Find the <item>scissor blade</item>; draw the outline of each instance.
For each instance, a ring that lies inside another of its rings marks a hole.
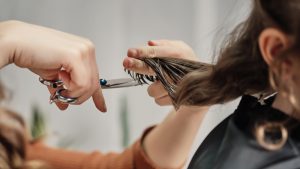
[[[101,88],[104,89],[120,88],[127,87],[142,85],[140,82],[136,81],[131,78],[124,78],[120,79],[115,79],[107,80],[107,83],[105,85],[101,85]]]
[[[107,80],[107,84],[105,84],[109,86],[113,85],[117,85],[127,83],[131,83],[129,82],[136,81],[131,78],[121,78],[119,79],[113,79]]]

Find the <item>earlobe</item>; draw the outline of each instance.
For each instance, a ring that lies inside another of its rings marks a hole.
[[[288,37],[282,32],[274,28],[267,28],[260,34],[259,39],[259,47],[264,60],[265,60],[268,65],[272,65],[273,62],[276,57],[281,52],[288,48]]]

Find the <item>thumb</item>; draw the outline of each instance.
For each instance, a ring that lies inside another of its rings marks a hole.
[[[59,78],[62,82],[63,80],[64,86],[64,88],[68,89],[70,87],[71,77],[70,79],[70,74],[63,70],[59,72]]]

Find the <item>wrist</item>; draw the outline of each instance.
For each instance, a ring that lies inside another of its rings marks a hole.
[[[12,51],[14,43],[13,43],[11,39],[12,39],[10,35],[11,34],[10,31],[18,22],[19,21],[3,21],[5,22],[0,22],[0,68],[1,68],[13,62],[13,53]]]

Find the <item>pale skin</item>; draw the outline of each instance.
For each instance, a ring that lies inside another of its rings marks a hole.
[[[0,47],[1,51],[0,56],[0,68],[1,68],[9,64],[14,64],[22,68],[27,68],[42,78],[49,80],[53,80],[62,79],[65,85],[68,89],[68,92],[64,93],[66,96],[79,98],[76,104],[80,104],[92,97],[96,107],[101,111],[105,113],[106,109],[105,102],[98,82],[99,76],[98,69],[96,64],[95,49],[93,43],[86,39],[73,35],[47,28],[18,21],[8,21],[0,23]],[[57,106],[62,110],[66,109],[69,105],[65,104],[57,103]],[[51,94],[56,90],[48,88]]]
[[[58,79],[62,79],[69,91],[63,94],[67,96],[80,98],[76,104],[80,104],[92,97],[97,108],[105,113],[106,108],[103,96],[98,82],[99,74],[96,62],[95,49],[92,42],[84,38],[47,28],[17,21],[0,22],[0,68],[10,64],[14,64],[22,68],[26,68],[45,79],[51,80]],[[143,146],[147,155],[158,166],[165,168],[176,168],[183,166],[195,136],[203,118],[209,107],[189,107],[181,106],[178,111],[172,110],[165,120],[148,134],[143,142]],[[124,60],[124,65],[127,69],[142,73],[150,74],[153,73],[150,69],[134,58],[139,57],[145,57],[148,52],[149,57],[157,56],[166,57],[176,57],[188,59],[196,59],[192,49],[182,42],[178,41],[159,40],[157,41],[150,41],[148,45],[141,48],[129,49],[128,56]],[[150,96],[154,98],[155,102],[160,105],[171,105],[171,101],[166,92],[158,81],[149,86],[148,92]],[[63,110],[67,108],[68,105],[57,103],[58,107]],[[49,89],[51,94],[55,90]],[[139,52],[134,55],[134,51]],[[153,52],[149,55],[149,51]]]
[[[299,81],[300,77],[300,60],[294,56],[292,57],[288,57],[280,63],[281,73],[279,78],[281,84],[287,86],[291,91],[292,95],[288,94],[285,92],[279,90],[276,98],[273,104],[273,107],[278,109],[290,116],[300,119],[299,109],[300,99],[300,85]],[[262,55],[266,63],[269,65],[272,72],[277,72],[278,67],[271,67],[274,63],[279,52],[283,51],[289,48],[292,41],[292,38],[287,35],[281,31],[275,28],[266,28],[260,35],[259,40],[259,44]],[[294,112],[293,108],[296,108],[296,115]]]
[[[60,78],[65,82],[69,91],[66,95],[79,98],[78,105],[92,97],[97,108],[102,111],[106,111],[104,100],[98,83],[99,73],[96,64],[95,50],[93,45],[89,40],[76,36],[68,34],[51,29],[16,21],[0,22],[0,68],[12,63],[20,67],[29,69],[33,72],[42,77],[49,80]],[[209,107],[191,107],[181,106],[177,112],[173,110],[163,122],[146,136],[143,145],[146,152],[150,159],[162,168],[176,168],[183,165],[185,161],[197,131]],[[127,58],[125,58],[123,64],[125,68],[138,72],[148,74],[154,73],[141,62],[133,58],[139,57],[168,56],[174,57],[195,59],[193,51],[185,44],[179,41],[157,40],[159,41],[150,41],[146,47],[129,49]],[[299,105],[300,92],[299,88],[300,68],[300,64],[299,60],[293,58],[289,58],[281,64],[282,72],[280,80],[293,88],[294,100],[284,93],[279,91],[273,106],[287,114],[299,118],[300,114],[292,114],[292,102],[296,101]],[[279,30],[272,28],[267,28],[261,34],[259,40],[260,49],[264,59],[269,66],[273,65],[277,52],[288,48],[292,39]],[[148,92],[150,96],[154,98],[155,102],[160,105],[171,105],[170,99],[160,83],[157,82],[149,86]],[[60,109],[66,109],[68,105],[57,104]],[[64,71],[60,70],[64,67]],[[86,75],[82,77],[82,73]]]
[[[160,163],[162,167],[175,167],[180,165],[183,161],[182,161],[186,156],[196,132],[199,127],[208,108],[209,107],[188,107],[182,106],[177,112],[175,111],[171,112],[169,116],[165,120],[165,121],[146,137],[144,144],[146,152],[150,158]],[[281,64],[282,73],[280,77],[280,80],[293,89],[293,98],[283,92],[279,91],[277,96],[272,106],[282,111],[288,115],[300,119],[300,114],[294,114],[291,102],[296,102],[299,106],[300,102],[300,73],[300,59],[289,58]],[[278,53],[279,52],[288,48],[292,39],[282,32],[274,28],[268,28],[262,32],[259,38],[259,44],[262,55],[267,64],[270,66],[271,71],[274,71],[272,67]],[[133,57],[145,56],[149,56],[153,55],[158,56],[164,56],[166,51],[166,56],[170,56],[167,49],[162,47],[165,45],[168,46],[173,46],[181,51],[190,50],[180,41],[172,42],[164,40],[156,43],[151,41],[149,43],[150,47],[146,48],[142,48],[137,51],[133,51],[136,49],[129,49],[128,54],[129,57]],[[166,105],[170,104],[170,98],[166,97],[167,94],[163,92],[162,85],[158,82],[151,85],[148,90],[149,95],[154,98],[156,103],[160,105]],[[124,59],[124,66],[131,70],[134,70],[138,72],[150,72],[147,67],[143,66],[142,62],[135,60],[130,60],[131,58]],[[162,137],[164,136],[169,138],[171,138],[163,141],[159,140],[154,141],[154,140]],[[174,129],[182,132],[174,133],[167,133],[173,129]],[[160,86],[160,88],[154,88],[159,90],[152,90],[150,89],[155,86]],[[182,54],[176,55],[175,53],[174,57],[180,57],[185,55]],[[177,118],[183,118],[186,120],[174,120]],[[135,65],[132,69],[127,65]],[[192,52],[186,52],[190,57]],[[186,128],[182,128],[183,124],[187,125]],[[193,58],[185,56],[181,58]],[[176,126],[176,122],[181,123]],[[161,151],[166,149],[170,149],[166,151]],[[173,161],[177,161],[179,163],[174,163]],[[174,149],[175,146],[179,149]],[[169,50],[174,52],[176,50]],[[162,135],[166,133],[169,135]],[[174,138],[177,142],[173,141]],[[296,111],[299,113],[299,109]],[[177,139],[179,138],[185,138],[183,139]],[[191,118],[195,117],[194,120]]]
[[[177,168],[185,163],[187,157],[194,139],[202,121],[209,107],[203,107],[181,106],[178,111],[172,110],[165,120],[150,133],[146,137],[143,144],[146,152],[150,159],[156,162],[161,168]],[[142,62],[133,58],[143,57],[147,56],[148,57],[158,56],[163,57],[172,57],[183,58],[193,60],[198,60],[193,51],[188,45],[180,41],[158,40],[154,41],[149,41],[148,46],[139,48],[131,49],[128,50],[128,58],[125,58],[123,64],[125,68],[141,73],[150,74],[154,73]],[[148,94],[153,97],[156,103],[160,105],[171,105],[171,99],[169,98],[167,93],[159,82],[156,82],[149,86],[148,90]]]
[[[300,59],[296,59],[295,57],[290,57],[281,63],[281,68],[282,72],[280,77],[280,81],[284,84],[293,89],[292,92],[293,97],[279,90],[275,100],[272,106],[280,110],[290,116],[300,119],[299,109],[300,99]],[[278,52],[285,50],[291,45],[292,38],[287,35],[279,30],[274,28],[268,28],[263,31],[260,35],[259,40],[259,44],[262,55],[264,60],[270,67],[271,71],[275,71],[276,67],[272,67],[277,56]],[[177,143],[171,142],[160,143],[161,147],[154,144],[152,146],[151,144],[156,142],[151,142],[151,134],[156,134],[160,132],[154,133],[150,133],[144,144],[150,148],[145,150],[151,158],[154,159],[159,156],[158,153],[162,147],[168,147],[168,144],[175,144]],[[195,134],[196,129],[201,122],[207,109],[198,107],[197,113],[192,114],[199,117],[195,117],[194,126],[189,128],[188,131],[182,132],[183,135],[188,134],[185,136],[192,138]],[[167,105],[168,102],[167,99],[163,99],[162,92],[156,91],[148,90],[150,96],[154,97],[155,101],[161,105]],[[176,115],[173,116],[179,116],[183,111],[185,115],[186,114],[193,112],[189,106],[188,110],[182,107],[176,112],[172,112]],[[160,157],[162,163],[172,159],[167,157],[172,153]],[[189,139],[181,141],[181,145],[190,145],[189,141],[194,139]],[[163,130],[162,128],[167,129],[168,122],[165,126],[164,123],[161,128],[157,127],[156,131],[157,130]],[[182,148],[182,155],[185,149],[186,151],[189,148]],[[153,52],[153,48],[147,52],[149,53]],[[168,44],[167,40],[161,44]],[[193,116],[185,116],[186,119]],[[183,158],[178,156],[177,160]],[[171,165],[165,163],[165,166]],[[297,109],[295,115],[295,110],[293,108]],[[177,127],[169,125],[169,127]],[[190,122],[193,120],[186,120]],[[172,158],[176,161],[175,157]],[[141,65],[144,63],[138,63]],[[169,121],[170,119],[173,117],[169,117]],[[148,53],[146,52],[140,52],[143,53]],[[172,116],[172,113],[169,115]],[[294,102],[295,104],[291,104]],[[168,129],[169,131],[172,129]]]

